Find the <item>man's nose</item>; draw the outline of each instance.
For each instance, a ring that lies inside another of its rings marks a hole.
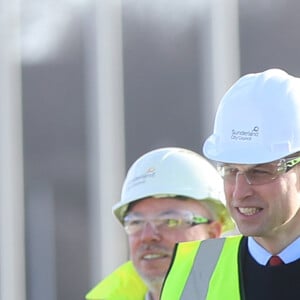
[[[158,240],[160,237],[159,231],[156,227],[154,223],[150,221],[146,221],[143,227],[141,234],[141,239],[146,240]]]
[[[241,199],[251,194],[251,186],[246,176],[246,174],[240,171],[238,172],[237,172],[235,180],[234,192],[234,198],[239,199]]]

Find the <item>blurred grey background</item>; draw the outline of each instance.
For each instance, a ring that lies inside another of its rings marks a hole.
[[[140,1],[68,0],[24,0],[14,3],[19,6],[21,56],[20,73],[22,108],[24,183],[24,265],[25,276],[20,278],[26,285],[17,299],[40,300],[83,299],[87,291],[127,257],[126,241],[121,228],[111,213],[111,204],[117,202],[125,172],[133,161],[146,152],[158,147],[171,146],[185,147],[201,153],[203,140],[211,133],[216,105],[223,92],[241,75],[275,67],[282,68],[296,76],[300,75],[299,53],[300,49],[300,2],[296,0],[211,1],[149,0]],[[6,246],[4,225],[1,242],[2,264]],[[1,50],[7,46],[8,35],[2,35]],[[4,286],[7,270],[2,267],[0,277]],[[115,29],[105,31],[105,23]],[[10,202],[2,192],[2,202]],[[0,20],[8,16],[0,13]],[[7,209],[2,203],[2,214]],[[2,287],[1,300],[5,294]],[[9,12],[14,14],[15,6]],[[217,17],[222,13],[225,19]]]

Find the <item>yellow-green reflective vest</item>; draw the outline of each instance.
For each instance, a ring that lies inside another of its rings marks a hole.
[[[178,244],[172,266],[165,281],[161,296],[161,300],[218,300],[223,299],[240,300],[238,261],[238,254],[241,236],[229,237],[202,241],[184,242]]]
[[[86,296],[86,300],[144,300],[147,292],[147,288],[145,284],[140,277],[136,271],[131,261],[129,261],[122,265],[93,288]]]

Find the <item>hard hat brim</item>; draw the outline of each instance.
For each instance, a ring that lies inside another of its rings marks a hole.
[[[227,147],[224,147],[224,144],[219,143],[215,135],[211,135],[205,142],[203,148],[203,152],[206,157],[213,161],[219,162],[239,164],[258,164],[271,162],[282,158],[286,156],[299,151],[300,149],[291,149],[290,144],[287,142],[276,145],[270,145],[269,149],[265,145],[259,144],[244,144],[235,145],[232,141],[232,145],[228,145]]]

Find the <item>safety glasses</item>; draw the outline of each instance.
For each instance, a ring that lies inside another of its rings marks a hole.
[[[207,224],[212,221],[202,216],[196,215],[189,211],[167,211],[159,214],[155,216],[147,217],[134,213],[129,213],[125,216],[124,221],[124,226],[125,230],[128,235],[133,235],[142,232],[146,225],[149,224],[158,231],[163,232],[175,230],[188,228],[196,225],[203,224]]]
[[[269,183],[281,175],[289,171],[300,162],[300,157],[289,157],[285,158],[269,163],[256,165],[244,171],[238,170],[238,165],[232,164],[226,164],[220,163],[217,165],[217,169],[220,174],[223,178],[225,183],[231,184],[235,184],[238,175],[244,175],[249,185],[260,185],[264,184]]]

